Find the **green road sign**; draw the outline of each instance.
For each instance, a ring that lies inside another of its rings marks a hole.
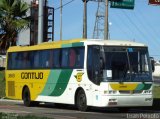
[[[134,6],[135,0],[111,0],[111,6],[109,7],[114,8],[128,9],[134,9]]]

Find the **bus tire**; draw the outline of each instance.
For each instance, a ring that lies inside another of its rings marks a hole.
[[[27,87],[25,87],[23,91],[22,96],[23,102],[25,106],[29,107],[33,105],[33,102],[31,101],[29,88]]]
[[[32,101],[31,103],[33,103],[30,105],[35,106],[39,106],[40,102],[36,101]]]
[[[76,101],[76,105],[79,111],[87,111],[87,100],[84,90],[79,90],[77,96]]]

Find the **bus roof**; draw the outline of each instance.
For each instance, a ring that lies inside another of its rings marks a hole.
[[[114,46],[135,46],[144,47],[148,47],[144,44],[140,43],[126,40],[103,40],[91,39],[89,40],[83,41],[87,43],[85,44],[91,45],[98,44],[96,45],[100,44],[99,45]]]
[[[74,46],[69,44],[76,44],[82,43],[88,45],[99,45],[114,46],[132,46],[147,47],[147,46],[141,43],[139,43],[131,41],[123,40],[124,41],[120,40],[107,40],[91,39],[74,39],[72,40],[65,40],[61,41],[45,42],[37,45],[31,46],[14,46],[9,48],[7,52],[12,52],[25,51],[29,51],[36,50],[45,49],[60,48],[68,46],[69,47],[71,47]],[[76,46],[78,45],[74,45]]]
[[[74,39],[72,40],[66,40],[58,41],[48,42],[44,42],[40,44],[31,46],[14,46],[9,48],[7,52],[11,52],[26,51],[30,51],[34,50],[47,49],[58,48],[62,48],[63,46],[64,45],[76,43],[80,43],[84,41],[86,39]]]

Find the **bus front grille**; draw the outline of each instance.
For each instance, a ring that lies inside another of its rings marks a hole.
[[[15,96],[15,82],[13,81],[8,81],[8,96]]]

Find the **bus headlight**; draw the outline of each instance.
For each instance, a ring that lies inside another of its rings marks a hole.
[[[108,94],[106,93],[111,94],[116,94],[118,92],[114,90],[110,90],[108,91],[104,91],[104,94]]]
[[[110,92],[112,93],[110,94],[116,94],[118,92],[114,90]]]

